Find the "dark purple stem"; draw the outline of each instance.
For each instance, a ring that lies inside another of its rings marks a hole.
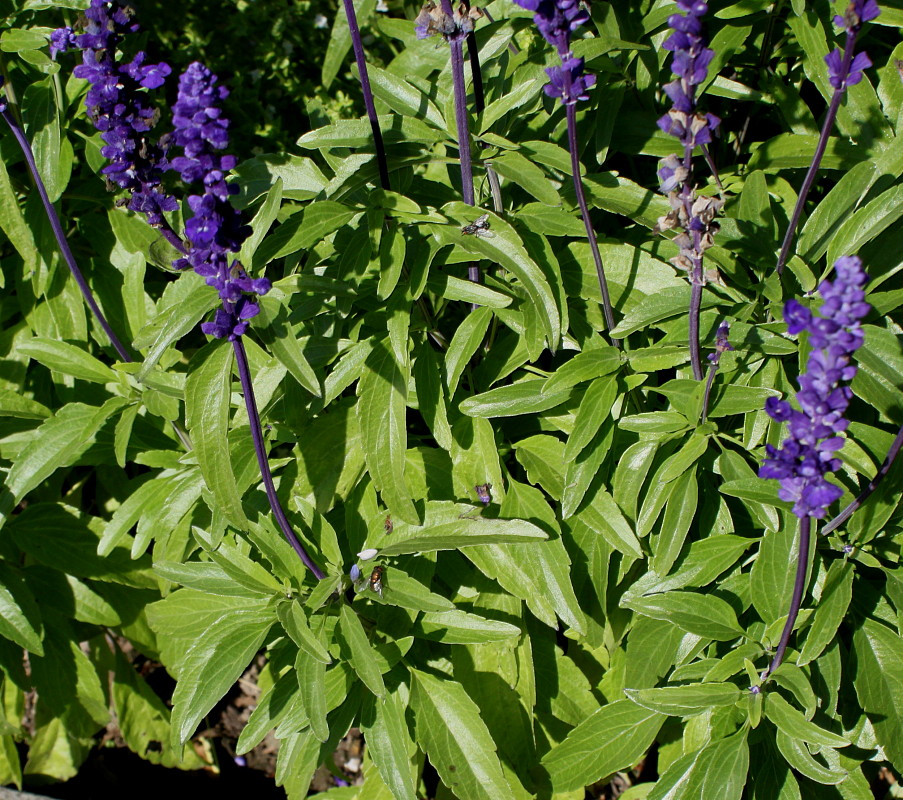
[[[775,655],[770,665],[761,676],[762,681],[766,680],[781,664],[800,609],[805,587],[811,539],[811,517],[807,515],[800,520],[800,544],[795,581],[787,621],[782,632]]]
[[[374,139],[377,161],[382,189],[390,190],[390,185],[386,154],[380,126],[374,103],[361,36],[352,0],[343,0],[352,40],[352,44],[359,75],[365,106],[370,123]]]
[[[691,364],[694,379],[699,380],[703,379],[703,373],[700,349],[700,314],[703,285],[693,282],[691,286],[691,296],[689,310],[689,340]]]
[[[71,251],[56,210],[50,201],[36,164],[30,144],[18,122],[8,107],[1,112],[22,150],[60,250],[87,304],[123,362],[134,362],[133,357],[115,334],[99,307],[87,282],[80,270]]]
[[[604,316],[609,333],[615,326],[610,296],[606,278],[596,238],[590,217],[580,172],[579,148],[577,139],[576,118],[576,107],[574,103],[566,104],[566,112],[568,136],[568,141],[571,158],[574,188],[595,265],[602,298]],[[570,81],[570,74],[566,69],[564,73],[566,86]],[[616,339],[610,339],[616,347],[620,347],[620,341]]]
[[[312,560],[292,529],[277,495],[269,465],[246,352],[241,336],[236,338],[232,342],[234,352],[251,430],[252,438],[266,493],[273,513],[284,535],[301,560],[319,581],[326,576]]]
[[[903,444],[903,427],[901,427],[881,467],[865,489],[836,517],[823,527],[822,533],[827,534],[833,531],[845,522],[868,498],[878,487],[891,468]]]
[[[846,86],[844,81],[840,87],[835,89],[821,131],[818,143],[811,163],[805,177],[784,238],[777,264],[777,272],[780,276],[788,259],[795,232],[798,225],[807,196],[813,184],[822,159],[826,150],[828,139],[834,123]],[[853,56],[853,51],[857,35],[857,31],[850,31],[847,36],[840,73],[844,75],[848,75]]]
[[[463,40],[458,34],[449,37],[457,133],[462,186],[462,199],[468,205],[475,206],[472,162],[470,148],[470,136],[466,104],[466,88],[464,71]],[[480,282],[479,264],[473,262],[468,269],[468,278],[474,282]],[[442,10],[449,18],[453,18],[454,12],[451,0],[442,0]]]

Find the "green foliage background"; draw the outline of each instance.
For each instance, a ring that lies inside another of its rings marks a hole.
[[[762,409],[767,396],[791,394],[806,351],[780,321],[783,301],[811,293],[837,256],[858,252],[871,276],[867,330],[839,479],[848,502],[875,475],[901,422],[901,215],[903,9],[888,3],[860,41],[876,65],[846,97],[783,285],[773,273],[776,252],[831,94],[822,58],[837,38],[830,3],[713,2],[705,25],[717,54],[700,102],[725,122],[713,152],[727,199],[701,315],[704,347],[727,317],[735,350],[722,358],[706,423],[701,422],[702,386],[689,378],[686,316],[690,287],[669,262],[678,248],[651,228],[669,205],[656,190],[655,162],[675,147],[659,130],[670,2],[593,3],[592,20],[573,48],[600,77],[578,116],[584,176],[617,313],[618,350],[604,336],[598,283],[573,195],[562,110],[541,92],[551,54],[522,8],[496,0],[477,32],[488,107],[473,119],[480,211],[489,211],[487,164],[502,178],[504,209],[490,214],[492,238],[461,234],[480,212],[461,203],[447,47],[414,39],[411,9],[362,3],[394,191],[379,191],[369,123],[347,116],[357,100],[342,12],[309,4],[185,4],[179,20],[156,3],[135,3],[150,53],[180,64],[202,57],[230,80],[241,203],[255,231],[240,256],[250,273],[274,279],[246,341],[281,497],[328,579],[315,584],[271,523],[229,348],[197,331],[217,299],[196,274],[171,275],[158,235],[104,192],[98,143],[82,104],[86,84],[46,56],[46,35],[81,3],[0,1],[2,60],[52,199],[57,202],[77,256],[112,323],[143,355],[136,365],[117,363],[62,263],[14,140],[4,128],[0,143],[0,254],[4,284],[0,302],[0,463],[6,473],[0,503],[0,783],[74,775],[112,714],[128,747],[150,761],[192,769],[204,762],[186,742],[259,651],[266,651],[262,698],[238,744],[245,753],[274,728],[281,743],[277,779],[291,798],[306,796],[311,774],[354,724],[367,742],[363,787],[327,792],[328,797],[421,797],[427,756],[446,798],[582,798],[585,788],[656,753],[658,780],[630,788],[626,798],[868,798],[878,767],[903,768],[903,663],[899,468],[839,533],[818,540],[804,609],[787,658],[760,695],[750,694],[780,635],[792,591],[797,522],[772,483],[754,477],[765,447],[783,437]],[[116,637],[163,664],[178,681],[170,710],[132,668]],[[354,563],[386,568],[383,597],[347,578]],[[169,424],[186,425],[195,447],[186,453]],[[700,158],[695,171],[703,192],[716,193]],[[488,482],[494,499],[484,510],[473,491]],[[485,282],[465,280],[476,259]]]

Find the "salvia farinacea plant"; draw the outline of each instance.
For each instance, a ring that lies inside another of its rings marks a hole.
[[[874,4],[527,0],[485,8],[442,0],[420,10],[344,0],[331,21],[299,4],[182,2],[177,13],[157,13],[156,0],[6,3],[0,24],[0,267],[0,542],[0,785],[72,778],[107,745],[122,743],[151,764],[232,775],[263,763],[292,800],[321,789],[363,797],[489,799],[603,796],[719,800],[881,797],[903,768],[903,655],[900,551],[903,499],[895,458],[903,445],[903,303],[899,259],[901,74],[900,15]]]

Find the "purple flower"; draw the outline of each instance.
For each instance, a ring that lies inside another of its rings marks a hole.
[[[177,209],[177,201],[159,189],[163,173],[168,169],[166,140],[153,144],[147,135],[156,122],[157,112],[144,89],[156,89],[163,85],[172,69],[164,63],[145,65],[145,53],[139,51],[130,63],[119,65],[115,57],[117,47],[125,33],[137,31],[138,26],[131,23],[128,11],[117,2],[94,0],[86,11],[85,33],[76,36],[69,27],[51,33],[51,53],[63,52],[73,47],[83,49],[83,63],[75,68],[74,75],[91,82],[85,102],[90,117],[105,143],[100,152],[111,163],[101,171],[112,183],[130,191],[129,209],[146,215],[150,225],[158,226],[163,223],[163,212]]]
[[[560,98],[565,105],[575,104],[579,100],[588,100],[587,92],[595,83],[596,79],[594,75],[583,75],[584,62],[582,58],[571,57],[562,61],[561,66],[553,66],[545,70],[549,77],[550,81],[544,88],[545,93],[552,98]]]
[[[791,332],[808,331],[811,350],[805,373],[800,375],[797,399],[800,410],[796,410],[786,401],[771,397],[766,402],[765,410],[775,421],[788,423],[789,435],[779,449],[766,445],[767,455],[758,473],[761,478],[777,478],[781,482],[780,499],[794,502],[793,511],[798,517],[824,517],[828,506],[842,495],[842,490],[825,479],[826,474],[838,470],[842,462],[835,455],[843,446],[842,434],[849,424],[843,417],[853,393],[847,384],[857,372],[850,359],[864,340],[860,321],[870,310],[863,288],[868,279],[857,256],[846,256],[835,261],[836,280],[823,281],[818,289],[823,301],[817,317],[793,299],[786,304],[784,315]]]
[[[857,53],[846,71],[843,66],[843,53],[840,49],[836,49],[824,57],[825,62],[828,68],[829,82],[836,90],[859,83],[862,79],[863,75],[862,71],[872,66],[872,63],[866,52]]]
[[[862,23],[873,20],[881,13],[876,0],[853,0],[843,15],[836,15],[833,19],[835,26],[846,28],[847,32],[853,32],[859,28]]]
[[[180,76],[178,98],[173,110],[174,132],[173,143],[182,148],[183,155],[172,159],[172,169],[178,170],[184,183],[202,185],[204,194],[189,195],[188,204],[194,215],[186,222],[185,233],[190,245],[187,255],[173,263],[179,269],[192,268],[218,291],[222,304],[213,321],[201,324],[202,331],[217,338],[227,338],[231,341],[245,333],[249,320],[259,313],[259,306],[252,296],[266,294],[272,286],[267,278],[251,279],[239,261],[231,260],[228,254],[238,252],[250,232],[239,211],[232,206],[228,198],[239,190],[226,182],[226,175],[235,165],[236,157],[216,152],[228,146],[228,120],[222,116],[220,104],[228,95],[228,91],[204,65],[194,62]]]
[[[712,365],[716,367],[718,366],[722,354],[727,351],[733,351],[734,347],[730,343],[728,339],[730,326],[727,320],[723,320],[720,324],[716,332],[715,352],[708,354],[707,358]]]

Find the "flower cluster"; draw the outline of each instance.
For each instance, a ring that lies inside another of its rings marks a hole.
[[[77,35],[68,27],[51,33],[51,51],[54,55],[72,48],[83,49],[83,63],[74,70],[75,76],[88,80],[91,85],[85,100],[89,115],[105,143],[100,153],[111,162],[102,171],[109,181],[131,192],[128,209],[146,214],[149,224],[157,226],[163,224],[163,212],[177,209],[177,201],[160,190],[161,177],[168,168],[166,142],[152,144],[147,135],[157,120],[157,113],[144,89],[156,89],[163,85],[171,70],[167,63],[145,64],[146,55],[139,51],[131,62],[119,65],[116,60],[116,48],[124,34],[138,29],[130,21],[129,11],[117,2],[93,0],[86,12],[85,33]]]
[[[835,49],[825,57],[831,85],[837,90],[860,83],[862,77],[862,71],[873,64],[865,52],[861,52],[853,56],[852,51],[856,36],[862,24],[875,18],[881,13],[875,0],[853,0],[843,16],[837,14],[834,18],[834,24],[846,30],[848,37],[848,45],[845,50]]]
[[[219,105],[229,92],[205,66],[195,61],[180,75],[178,98],[173,110],[173,143],[183,149],[183,155],[173,159],[171,167],[179,172],[184,183],[202,183],[204,193],[187,197],[193,216],[186,224],[186,236],[191,246],[186,256],[175,261],[174,266],[179,269],[192,268],[217,290],[223,303],[214,320],[201,326],[204,332],[215,337],[233,340],[245,332],[251,319],[259,313],[259,306],[249,295],[269,292],[270,282],[267,278],[251,279],[239,262],[229,260],[229,254],[238,252],[251,229],[243,223],[240,212],[231,205],[228,198],[238,190],[226,182],[226,175],[236,164],[236,157],[217,153],[228,145],[228,121],[223,117]]]
[[[778,449],[766,445],[767,455],[758,473],[761,478],[777,478],[781,482],[780,499],[794,502],[793,511],[798,517],[824,517],[828,506],[842,495],[842,490],[825,479],[826,474],[837,470],[842,464],[835,454],[843,445],[842,435],[849,423],[843,417],[852,395],[851,389],[841,382],[850,382],[857,372],[850,358],[864,340],[860,321],[870,310],[863,288],[868,279],[857,256],[840,257],[835,263],[836,280],[822,282],[818,289],[823,301],[818,317],[794,299],[785,304],[784,317],[791,334],[808,331],[811,349],[805,373],[800,375],[797,400],[801,410],[794,410],[787,401],[770,398],[766,402],[766,412],[777,422],[787,422],[790,435]]]
[[[695,113],[696,103],[696,87],[706,79],[708,67],[716,53],[707,47],[702,31],[702,18],[707,12],[707,3],[690,0],[677,0],[677,6],[687,14],[675,14],[669,17],[668,23],[673,32],[663,45],[665,49],[673,52],[671,70],[676,79],[662,88],[674,104],[669,112],[658,120],[658,126],[665,132],[678,138],[690,152],[695,146],[709,143],[720,122],[714,115]]]
[[[561,65],[545,69],[550,81],[544,90],[548,96],[560,99],[564,105],[573,105],[579,100],[586,100],[588,96],[587,92],[595,83],[595,75],[584,75],[584,59],[573,56],[570,51],[570,37],[572,32],[590,19],[585,9],[581,7],[578,0],[515,0],[521,7],[534,12],[534,21],[543,37],[556,48],[561,60]]]
[[[681,253],[671,261],[676,267],[688,272],[691,283],[703,286],[707,276],[703,275],[702,260],[704,253],[713,243],[719,227],[714,221],[723,204],[719,199],[697,196],[690,182],[692,152],[696,146],[709,144],[720,121],[715,115],[696,113],[696,87],[705,80],[714,51],[707,47],[703,36],[701,19],[707,12],[706,3],[687,0],[677,0],[678,7],[687,14],[673,14],[667,22],[674,33],[664,42],[664,48],[673,51],[671,69],[676,79],[663,87],[674,106],[658,120],[659,128],[680,140],[684,147],[683,157],[671,155],[659,161],[658,174],[662,191],[668,195],[672,211],[657,221],[656,230],[661,231],[680,227],[683,232],[674,239]]]
[[[424,39],[436,34],[443,36],[447,40],[465,38],[474,28],[474,22],[483,16],[482,11],[475,6],[471,7],[462,2],[450,15],[445,8],[428,1],[422,8],[415,20],[415,31],[417,39]]]
[[[721,355],[727,351],[733,351],[734,347],[730,344],[729,339],[730,324],[727,320],[723,320],[720,324],[716,332],[715,351],[706,356],[712,366],[717,367],[720,361]]]

